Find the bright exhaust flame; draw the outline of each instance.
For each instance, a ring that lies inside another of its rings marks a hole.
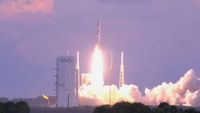
[[[81,104],[93,105],[108,104],[113,104],[119,101],[123,101],[121,100],[128,101],[137,101],[137,98],[140,97],[140,93],[136,85],[123,85],[119,88],[115,85],[104,85],[103,70],[103,54],[98,44],[95,47],[92,59],[92,63],[91,72],[89,76],[89,80],[88,80],[90,84],[86,85],[82,85],[82,86],[79,91],[80,101]],[[135,94],[130,94],[133,93]]]
[[[103,76],[103,55],[101,50],[100,47],[96,46],[94,52],[92,60],[92,70],[90,78],[91,78],[91,85],[94,87],[102,87],[104,83]]]

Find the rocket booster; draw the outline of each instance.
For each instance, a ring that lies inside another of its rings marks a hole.
[[[76,77],[77,81],[76,79],[77,83],[76,86],[77,84],[77,88],[78,90],[81,84],[80,79],[80,71],[79,58],[79,51],[77,51],[77,56],[76,69],[76,75],[77,73]]]
[[[79,51],[77,51],[77,58],[76,65],[76,69],[79,69],[80,68],[79,63]]]
[[[76,68],[76,74],[75,79],[76,77],[75,82],[76,86],[75,90],[76,88],[75,93],[75,94],[78,106],[79,104],[79,89],[81,85],[80,80],[80,71],[79,58],[79,51],[77,51],[77,55]]]

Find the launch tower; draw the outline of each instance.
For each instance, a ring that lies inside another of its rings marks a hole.
[[[66,55],[68,56],[61,56],[57,58],[56,76],[56,91],[57,103],[57,107],[63,107],[76,106],[75,93],[75,58],[72,56]]]

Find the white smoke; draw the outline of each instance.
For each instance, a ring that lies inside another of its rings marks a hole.
[[[142,97],[141,93],[136,85],[130,84],[132,85],[124,85],[118,89],[116,85],[107,86],[103,86],[99,88],[93,88],[90,86],[86,86],[81,88],[80,91],[80,99],[82,104],[92,105],[109,104],[113,104],[120,101],[138,102],[142,102],[146,104],[155,105],[159,104],[161,102],[168,102],[169,104],[176,105],[199,106],[200,102],[200,80],[195,74],[194,70],[191,69],[182,77],[175,83],[168,82],[170,83],[163,82],[162,84],[155,87],[151,89],[146,88],[145,91],[145,95],[143,96]]]
[[[81,89],[80,91],[80,95],[81,99],[80,99],[82,104],[93,105],[109,104],[113,104],[120,101],[131,101],[129,102],[139,101],[141,96],[141,94],[137,86],[133,85],[124,85],[118,89],[116,85],[105,85],[107,86],[103,86],[96,89],[91,86],[87,86]]]
[[[146,96],[145,97],[146,102],[153,104],[158,104],[163,101],[170,103],[170,104],[181,105],[195,106],[198,105],[200,97],[199,95],[200,87],[200,81],[195,74],[194,70],[191,69],[182,77],[175,83],[163,83],[160,85],[152,89],[150,89],[146,88],[145,91]]]

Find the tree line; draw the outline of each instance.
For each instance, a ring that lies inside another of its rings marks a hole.
[[[13,102],[9,101],[11,102],[0,102],[0,113],[29,113],[30,111],[30,109],[27,103],[23,101],[15,102],[17,103]]]
[[[196,110],[195,108],[189,107],[180,107],[173,105],[169,105],[168,103],[164,102],[161,103],[157,106],[149,106],[145,105],[142,103],[137,102],[133,103],[125,102],[121,102],[117,103],[111,106],[112,105],[103,105],[99,106],[94,109],[93,113],[200,113],[200,111]]]
[[[30,113],[92,113],[94,109],[94,107],[92,106],[80,106],[76,107],[65,108],[61,107],[54,107],[56,108],[52,107],[54,108],[48,107],[32,107]]]

